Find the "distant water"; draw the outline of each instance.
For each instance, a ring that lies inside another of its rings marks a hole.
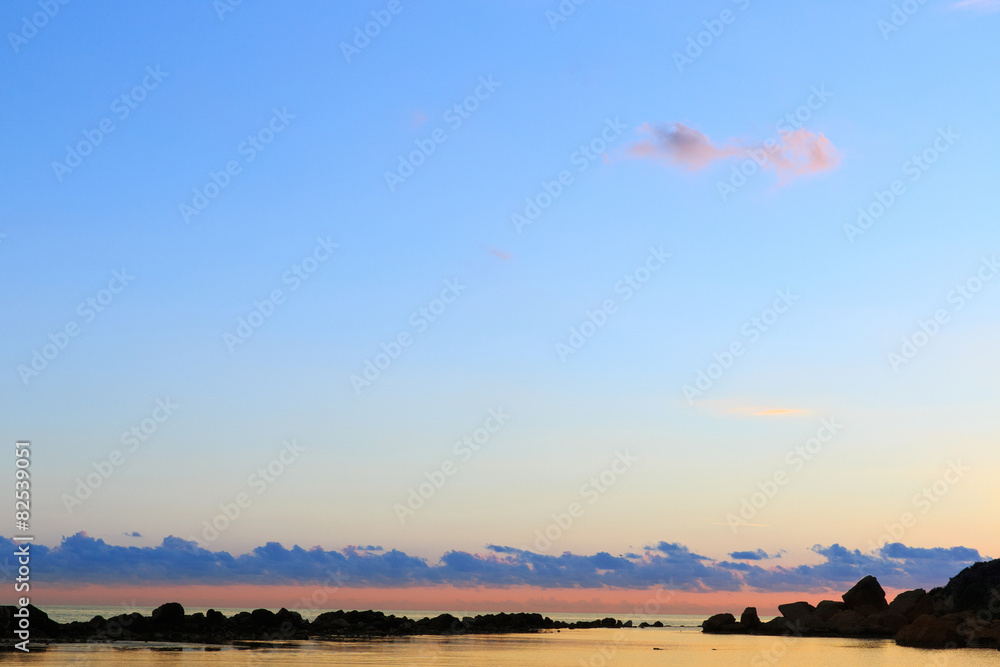
[[[659,666],[731,667],[739,665],[758,667],[777,665],[821,667],[994,667],[1000,663],[1000,651],[971,650],[931,651],[899,647],[890,640],[864,640],[704,635],[693,630],[663,629],[596,629],[553,631],[523,635],[428,637],[424,636],[341,642],[289,642],[281,648],[252,649],[156,644],[123,644],[113,647],[89,645],[54,645],[46,650],[27,655],[16,652],[0,654],[0,662],[40,665],[171,665],[199,665],[225,667],[240,665],[314,665],[453,666],[500,667],[534,665],[545,667],[613,666],[634,667]]]

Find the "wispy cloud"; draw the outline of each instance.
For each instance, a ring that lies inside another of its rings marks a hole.
[[[838,166],[841,158],[840,154],[831,141],[821,134],[816,134],[804,128],[789,132],[781,132],[778,139],[760,142],[742,143],[731,141],[722,145],[717,145],[701,132],[681,123],[672,123],[665,125],[651,125],[647,123],[640,127],[639,131],[648,136],[627,147],[626,152],[629,157],[636,159],[646,158],[662,160],[691,171],[701,170],[715,162],[731,159],[755,159],[765,169],[771,169],[778,173],[783,182],[795,177],[832,170]]]
[[[744,417],[802,417],[817,414],[815,410],[811,409],[790,407],[776,407],[756,402],[751,398],[735,397],[720,399],[707,399],[694,402],[702,409],[721,415],[738,415]]]
[[[973,10],[983,12],[991,12],[1000,11],[1000,0],[962,0],[951,5],[951,9],[966,10]]]
[[[309,584],[328,580],[331,572],[336,572],[352,587],[407,587],[445,585],[468,587],[618,588],[641,589],[672,583],[671,587],[685,591],[736,591],[750,589],[769,591],[815,591],[848,587],[866,574],[875,574],[886,587],[899,588],[941,585],[966,565],[983,559],[975,549],[964,547],[922,549],[891,543],[874,552],[853,551],[839,545],[812,547],[824,561],[817,565],[763,568],[753,562],[774,557],[761,550],[729,554],[733,560],[717,560],[694,552],[682,544],[662,541],[639,552],[615,556],[610,553],[545,555],[509,546],[488,545],[482,554],[448,550],[435,564],[395,549],[386,550],[379,546],[349,547],[336,551],[295,546],[289,549],[273,541],[242,555],[200,548],[196,543],[169,536],[157,547],[119,547],[79,532],[52,549],[40,544],[32,546],[32,564],[40,579],[52,583],[143,585]],[[14,541],[0,537],[7,576],[17,571]]]
[[[774,409],[767,409],[758,411],[753,413],[756,416],[779,416],[800,415],[809,414],[809,411],[803,409],[791,408],[776,408]]]
[[[494,247],[490,247],[489,252],[494,256],[506,261],[512,259],[513,255],[509,252],[500,250]]]

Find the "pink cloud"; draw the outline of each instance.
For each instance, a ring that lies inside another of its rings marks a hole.
[[[706,135],[681,123],[673,123],[666,127],[651,126],[647,123],[640,127],[640,131],[651,135],[651,139],[642,140],[634,144],[627,149],[630,156],[638,158],[652,158],[665,159],[690,170],[700,170],[716,160],[732,156],[737,152],[733,147],[715,147]]]
[[[650,136],[633,144],[626,149],[628,156],[635,158],[662,159],[689,170],[695,171],[703,169],[715,162],[733,158],[754,159],[765,169],[774,169],[784,182],[795,176],[828,171],[837,168],[841,156],[831,141],[823,135],[804,129],[788,132],[781,132],[779,138],[751,144],[742,144],[731,141],[721,146],[714,144],[704,133],[680,123],[673,123],[665,127],[645,124],[639,129]]]

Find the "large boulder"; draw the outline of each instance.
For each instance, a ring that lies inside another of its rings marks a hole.
[[[862,633],[868,636],[890,638],[895,636],[898,631],[909,623],[909,620],[901,614],[896,613],[890,610],[885,610],[868,616],[861,624]]]
[[[764,623],[759,628],[759,634],[778,636],[796,634],[801,634],[784,616],[778,616]]]
[[[51,620],[45,612],[30,603],[25,607],[30,628],[32,638],[55,638],[61,634],[61,627],[59,623]],[[15,638],[14,631],[20,627],[20,622],[23,617],[16,617],[15,613],[21,613],[20,608],[12,605],[5,605],[0,608],[0,623],[4,628],[5,638],[11,639]]]
[[[839,612],[845,610],[845,604],[841,601],[824,600],[816,605],[816,616],[824,621],[828,621]]]
[[[164,604],[153,610],[151,617],[154,624],[165,627],[172,628],[180,627],[184,623],[185,611],[181,603],[171,602]]]
[[[991,620],[993,615],[968,615],[956,628],[957,632],[963,639],[967,646],[985,648],[1000,648],[1000,620]]]
[[[829,619],[828,624],[838,635],[845,636],[860,636],[862,633],[862,624],[865,617],[857,611],[844,609],[838,612]]]
[[[739,623],[749,630],[755,630],[760,627],[761,621],[755,607],[747,607],[742,614]]]
[[[933,613],[933,600],[924,589],[916,589],[898,594],[889,605],[888,610],[901,615],[907,618],[908,622],[912,622],[921,615]]]
[[[724,629],[736,623],[735,617],[730,613],[720,613],[712,616],[701,624],[703,633],[719,633],[724,632]]]
[[[895,636],[896,643],[902,646],[921,648],[953,648],[962,647],[966,644],[956,628],[965,619],[954,614],[939,618],[925,613],[912,623],[900,629]]]
[[[888,609],[885,591],[874,576],[868,575],[855,584],[851,589],[842,596],[846,609],[855,611],[866,616]]]
[[[783,604],[778,606],[779,613],[788,620],[793,622],[802,620],[803,621],[812,619],[816,610],[810,603],[802,601]]]

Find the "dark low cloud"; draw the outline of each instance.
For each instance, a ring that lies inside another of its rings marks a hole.
[[[762,567],[758,562],[780,556],[760,550],[730,553],[731,560],[717,560],[695,553],[682,544],[662,541],[641,551],[617,555],[606,552],[591,554],[542,554],[502,545],[488,545],[482,554],[448,550],[436,563],[382,546],[348,546],[338,551],[268,543],[242,555],[204,549],[194,542],[171,536],[155,547],[116,546],[81,533],[63,539],[59,546],[32,545],[32,576],[49,583],[128,584],[311,584],[338,580],[351,587],[403,587],[437,585],[506,587],[531,586],[554,588],[641,588],[662,587],[687,591],[798,591],[841,590],[868,574],[876,575],[884,586],[894,588],[931,587],[941,585],[968,564],[986,559],[969,547],[919,548],[890,543],[873,552],[852,551],[838,544],[812,547],[824,561],[816,565]],[[4,557],[0,558],[0,573],[7,581],[15,574],[14,542],[2,537]]]
[[[769,554],[762,549],[758,549],[754,551],[738,551],[729,553],[729,557],[735,560],[744,560],[757,561],[782,557],[780,553],[772,555]]]

